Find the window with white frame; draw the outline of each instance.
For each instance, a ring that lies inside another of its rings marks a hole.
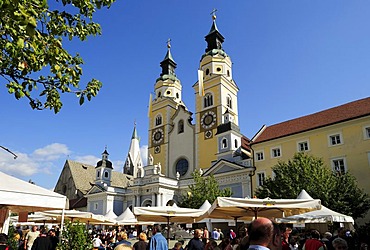
[[[364,129],[364,139],[370,139],[370,126],[365,126]]]
[[[261,173],[257,173],[257,184],[258,186],[262,186],[264,184],[265,178],[265,173],[263,172],[259,172]]]
[[[341,134],[337,133],[339,134],[335,134],[329,135],[329,145],[332,146],[338,145],[343,143],[342,141]]]
[[[335,173],[342,174],[346,173],[347,169],[346,165],[345,160],[344,158],[336,158],[331,160],[332,166],[332,168]]]
[[[96,210],[98,210],[98,203],[94,203],[93,205],[93,209]]]
[[[309,145],[308,141],[300,141],[302,142],[298,142],[298,152],[302,152],[310,150],[309,149]]]
[[[272,148],[271,151],[271,157],[274,158],[281,157],[281,148],[279,147],[274,147],[276,148]]]
[[[262,151],[257,152],[255,153],[256,159],[257,161],[261,161],[264,160],[264,152]]]

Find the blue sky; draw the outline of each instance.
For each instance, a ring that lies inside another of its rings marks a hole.
[[[83,66],[83,83],[95,77],[105,84],[97,97],[81,106],[73,95],[63,96],[64,107],[56,116],[52,111],[34,111],[29,107],[26,99],[18,101],[6,92],[4,79],[0,79],[0,115],[2,119],[0,126],[0,144],[14,151],[19,157],[15,160],[6,152],[0,149],[0,170],[25,180],[31,179],[39,185],[48,188],[54,188],[66,158],[95,165],[106,145],[116,171],[121,171],[129,146],[135,120],[144,153],[146,151],[148,127],[147,110],[149,95],[154,89],[155,81],[161,71],[159,64],[165,56],[167,39],[171,37],[171,52],[178,65],[176,72],[183,85],[183,99],[188,108],[193,112],[195,95],[191,86],[197,81],[197,71],[200,59],[206,47],[204,36],[209,32],[212,22],[210,13],[213,8],[217,8],[217,26],[225,38],[224,48],[233,61],[233,76],[240,89],[238,96],[240,127],[245,136],[252,137],[263,124],[270,125],[326,109],[369,96],[370,68],[370,1],[318,0],[278,0],[237,0],[233,1],[215,0],[195,1],[158,0],[126,1],[119,0],[110,9],[97,12],[95,20],[102,25],[103,35],[98,37],[90,37],[84,42],[75,41],[66,45],[72,53],[80,53],[85,62]]]

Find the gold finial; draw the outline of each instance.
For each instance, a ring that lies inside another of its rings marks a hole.
[[[215,20],[216,19],[216,15],[217,9],[214,8],[210,14],[212,15],[212,19]]]
[[[171,48],[171,43],[170,45],[171,40],[170,37],[167,41],[167,47],[168,49]]]

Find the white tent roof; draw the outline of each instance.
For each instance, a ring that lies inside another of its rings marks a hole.
[[[354,223],[354,221],[352,217],[334,211],[324,206],[321,206],[321,209],[301,214],[283,218],[279,219],[276,219],[277,222],[284,223],[316,223],[337,222],[343,222]],[[302,190],[300,194],[299,194],[297,198],[300,199],[314,199],[304,190]]]
[[[27,182],[6,174],[0,171],[0,208],[7,208],[13,212],[17,212],[24,211],[31,212],[48,210],[53,209],[61,209],[68,208],[68,199],[64,196],[49,190]]]
[[[117,216],[114,212],[115,211],[109,210],[105,215],[105,217],[109,219],[110,220],[114,220],[118,217]]]
[[[199,209],[204,211],[208,211],[212,205],[210,204],[208,200],[205,200],[205,201]]]

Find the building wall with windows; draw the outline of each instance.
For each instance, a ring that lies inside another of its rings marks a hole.
[[[343,172],[349,171],[357,178],[359,187],[370,193],[370,183],[367,178],[370,174],[370,162],[369,158],[370,150],[370,98],[366,98],[317,113],[267,127],[256,140],[252,147],[254,152],[256,171],[255,181],[257,184],[261,181],[258,173],[265,172],[266,176],[272,176],[272,172],[271,167],[275,165],[280,161],[286,161],[291,158],[298,152],[306,152],[307,154],[322,158],[325,165],[334,171]],[[340,114],[341,118],[335,116]],[[303,122],[307,125],[302,126]]]

